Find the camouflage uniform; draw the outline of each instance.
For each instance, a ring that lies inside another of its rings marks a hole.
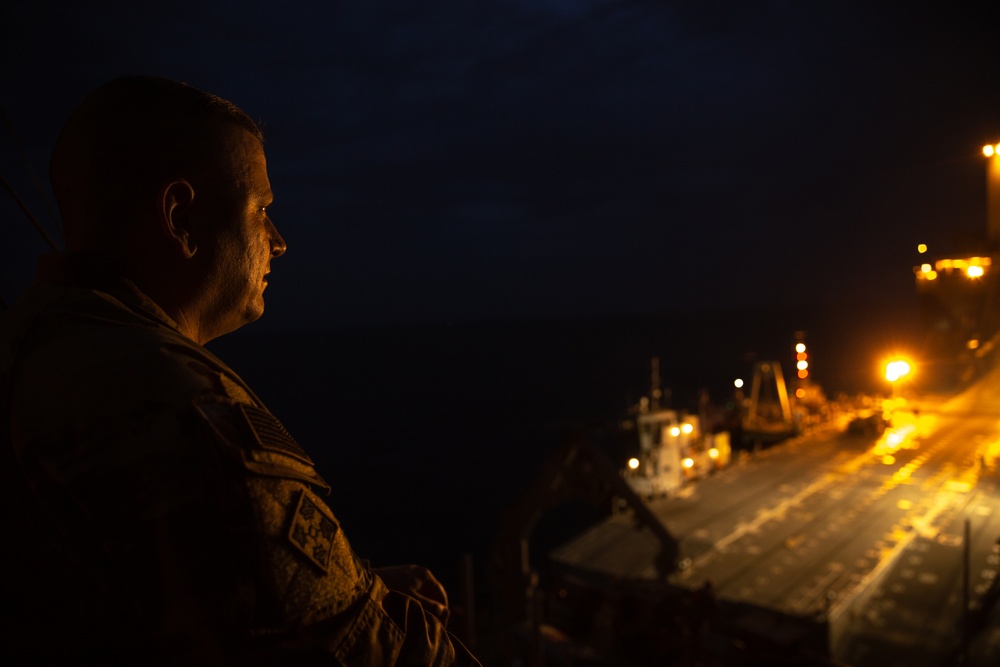
[[[4,602],[8,607],[2,651],[11,655],[104,660],[127,658],[133,664],[188,664],[479,665],[475,658],[412,598],[388,589],[353,552],[337,520],[320,496],[330,490],[302,449],[232,369],[179,332],[174,321],[132,285],[83,257],[53,256],[42,261],[40,279],[0,322],[0,417],[5,495]]]

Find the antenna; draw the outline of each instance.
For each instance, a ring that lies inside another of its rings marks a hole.
[[[42,189],[20,141],[4,109],[0,106],[0,120],[7,129],[30,177],[38,190],[41,199],[52,220],[57,220],[46,196]],[[53,239],[33,214],[24,201],[18,194],[8,180],[0,173],[0,182],[34,227],[52,250],[58,252],[59,248]],[[0,298],[0,309],[9,310],[9,305],[4,299]]]
[[[49,220],[53,222],[58,229],[58,218],[33,168],[18,134],[3,107],[0,105],[0,118],[7,130],[11,138],[25,168],[31,178],[40,199],[48,214]]]
[[[26,215],[34,227],[43,237],[53,251],[58,251],[59,249],[51,237],[47,232],[40,224],[7,180],[0,174],[0,181],[11,196]]]

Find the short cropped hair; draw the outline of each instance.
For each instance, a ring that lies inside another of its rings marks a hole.
[[[110,81],[91,92],[69,117],[54,146],[50,166],[50,180],[62,217],[68,250],[86,249],[105,242],[108,238],[143,216],[143,208],[166,179],[212,173],[225,157],[229,127],[243,128],[263,143],[262,131],[249,116],[231,102],[178,81],[152,76],[127,76]]]

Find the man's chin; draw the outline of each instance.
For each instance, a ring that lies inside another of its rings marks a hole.
[[[256,321],[262,317],[264,310],[262,302],[254,306],[247,308],[240,317],[233,317],[224,331],[217,336],[223,336],[234,332],[243,327]]]
[[[259,303],[249,308],[245,314],[245,319],[244,324],[250,324],[260,319],[264,313],[264,304],[262,299]]]

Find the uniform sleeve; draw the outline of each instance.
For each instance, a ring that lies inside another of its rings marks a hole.
[[[476,665],[480,664],[446,629],[413,598],[388,589],[354,553],[334,513],[319,494],[330,491],[306,454],[278,421],[262,407],[238,402],[214,400],[198,402],[197,408],[210,429],[225,446],[239,452],[249,500],[254,515],[259,567],[258,601],[255,633],[264,640],[268,652],[302,653],[332,665]]]

